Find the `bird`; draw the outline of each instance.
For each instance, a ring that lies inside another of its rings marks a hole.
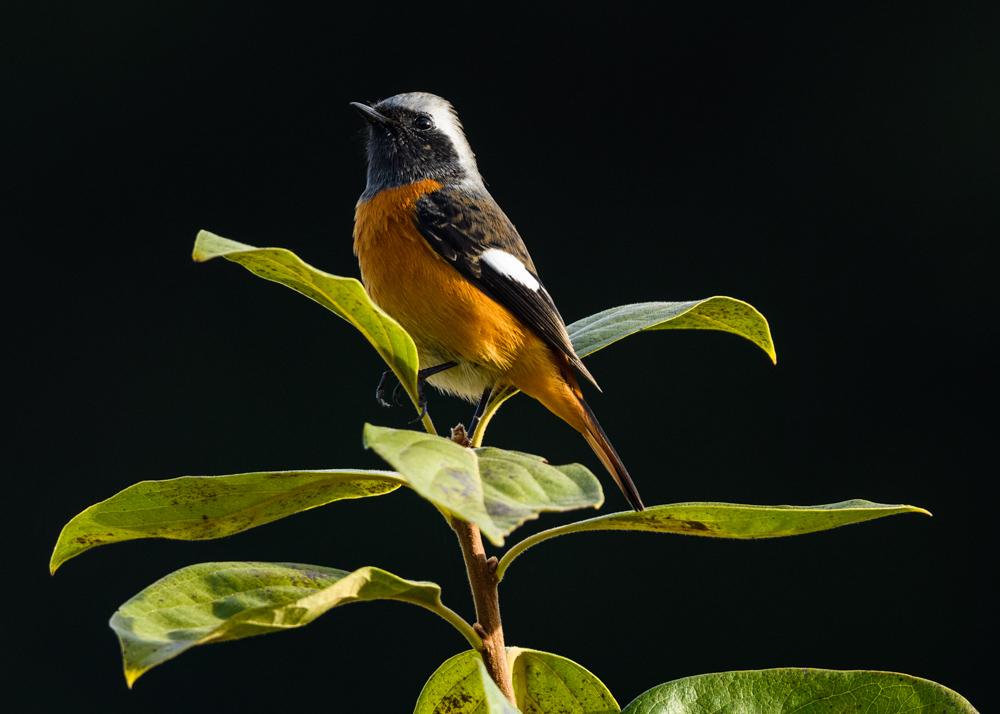
[[[457,114],[450,102],[433,94],[412,91],[371,103],[350,102],[367,122],[367,184],[356,206],[353,245],[365,288],[371,300],[408,331],[417,348],[420,416],[426,413],[425,382],[443,392],[480,403],[468,433],[473,433],[492,391],[511,385],[530,396],[582,434],[636,512],[645,508],[629,474],[581,392],[576,374],[599,386],[573,349],[567,329],[517,230],[487,190]],[[377,399],[386,406],[384,387],[387,371],[377,389]]]

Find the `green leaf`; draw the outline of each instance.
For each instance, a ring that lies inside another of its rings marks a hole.
[[[479,653],[474,651],[465,651],[446,660],[431,676],[424,686],[417,701],[413,714],[513,714],[519,712],[506,698],[490,677]]]
[[[507,535],[528,520],[537,518],[541,511],[565,511],[589,507],[598,508],[603,504],[604,497],[600,482],[589,470],[579,464],[551,466],[538,456],[493,448],[474,449],[479,459],[479,468],[483,483],[485,508],[493,523]]]
[[[72,519],[61,532],[50,562],[51,573],[68,560],[95,546],[140,538],[158,537],[183,540],[199,540],[223,537],[334,501],[380,495],[391,492],[405,482],[400,476],[391,472],[355,470],[324,470],[252,473],[220,476],[185,477],[160,481],[144,481],[129,487],[108,499],[90,507]]]
[[[483,680],[488,678],[479,653],[470,650],[462,652],[446,660],[431,676],[422,688],[413,714],[482,714],[485,695]]]
[[[194,261],[202,262],[221,256],[244,267],[260,277],[282,284],[314,300],[350,323],[362,333],[394,372],[415,405],[418,401],[416,382],[418,366],[417,352],[412,339],[396,321],[372,302],[359,280],[328,274],[305,263],[289,250],[274,248],[258,248],[223,238],[204,230],[198,233],[193,253]],[[432,432],[434,427],[426,416],[423,423]]]
[[[378,427],[368,424],[364,428],[364,442],[404,476],[408,485],[423,497],[448,513],[479,527],[483,535],[499,547],[507,535],[528,519],[537,518],[541,511],[563,511],[587,507],[596,507],[603,503],[603,494],[599,482],[587,469],[577,464],[556,467],[548,465],[540,457],[497,449],[469,449],[445,438],[414,431]]]
[[[511,647],[506,650],[518,710],[526,714],[559,714],[567,711],[576,714],[616,714],[621,710],[603,683],[582,666],[560,656],[529,649]],[[466,651],[447,660],[430,678],[421,692],[414,714],[470,714],[483,712],[481,705],[484,700],[483,681],[493,684],[489,679],[479,653]],[[475,677],[481,671],[482,679]]]
[[[420,495],[448,513],[479,526],[483,534],[494,543],[502,543],[502,533],[492,522],[485,508],[483,487],[478,468],[478,459],[474,451],[463,447],[451,440],[415,431],[386,428],[366,424],[363,433],[364,446],[373,450],[406,478],[408,485]]]
[[[632,304],[612,308],[582,319],[567,326],[572,343],[579,357],[583,358],[623,338],[641,331],[673,329],[703,329],[729,332],[748,339],[760,347],[776,362],[776,355],[768,324],[763,315],[749,304],[732,298],[718,296],[706,299],[684,302],[655,302]],[[518,389],[507,385],[492,394],[473,438],[474,446],[482,445],[485,429],[503,402],[518,393]]]
[[[763,315],[748,303],[724,296],[717,296],[707,299],[684,302],[655,302],[632,304],[612,308],[582,319],[567,326],[575,350],[581,358],[599,350],[623,338],[641,331],[671,329],[701,329],[723,331],[741,336],[758,345],[776,362],[776,356],[768,324]]]
[[[482,643],[469,626],[440,602],[440,587],[433,583],[405,580],[378,568],[366,567],[352,572],[316,566],[285,563],[223,562],[193,565],[174,572],[150,586],[121,606],[111,619],[110,625],[119,637],[129,687],[147,670],[197,645],[258,635],[303,626],[334,607],[354,602],[381,599],[394,599],[422,606],[446,618],[474,645]]]
[[[502,578],[507,567],[522,551],[547,539],[569,533],[594,530],[632,530],[743,539],[778,537],[809,533],[902,513],[930,513],[924,509],[907,505],[880,504],[859,499],[816,506],[763,506],[705,502],[653,506],[641,512],[620,512],[570,524],[538,533],[517,544],[505,554],[498,565],[497,578]]]
[[[623,714],[691,714],[695,712],[752,712],[762,714],[853,714],[858,712],[917,713],[975,714],[975,710],[969,702],[953,691],[931,681],[897,673],[870,671],[841,671],[814,669],[782,668],[756,671],[737,671],[689,677],[662,684],[643,693],[623,710]]]
[[[528,649],[509,647],[507,653],[517,705],[524,714],[556,714],[564,712],[572,712],[576,714],[618,714],[620,708],[612,695],[598,678],[582,666],[566,658],[549,653]]]

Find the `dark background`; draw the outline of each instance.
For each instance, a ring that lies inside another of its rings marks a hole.
[[[796,666],[895,670],[940,681],[986,711],[994,683],[995,599],[988,596],[983,574],[995,570],[992,512],[996,433],[986,347],[994,326],[985,291],[996,270],[1000,55],[998,12],[974,5],[881,4],[861,11],[764,3],[590,12],[580,3],[519,10],[435,3],[367,4],[318,11],[289,4],[161,2],[5,3],[0,42],[6,371],[6,557],[5,698],[30,697],[29,711],[314,708],[409,712],[426,677],[466,642],[430,612],[386,601],[333,611],[301,631],[194,649],[126,688],[108,618],[119,604],[158,578],[190,563],[233,559],[304,562],[349,569],[370,565],[441,584],[445,602],[470,619],[474,616],[455,538],[434,509],[410,493],[334,504],[223,540],[194,543],[148,540],[95,549],[48,577],[47,561],[61,526],[80,510],[137,481],[193,474],[381,465],[360,443],[363,422],[405,427],[410,409],[380,410],[372,396],[382,363],[350,326],[302,297],[222,261],[197,266],[188,257],[198,228],[254,245],[286,247],[330,273],[357,276],[350,243],[354,203],[364,186],[363,124],[348,104],[419,89],[455,103],[493,195],[518,227],[568,322],[622,303],[731,295],[756,305],[770,320],[780,360],[775,368],[753,344],[723,333],[665,332],[635,336],[587,360],[604,391],[587,395],[649,504],[685,501],[816,504],[859,498],[927,507],[935,518],[907,515],[799,538],[743,542],[620,533],[587,534],[554,540],[519,559],[500,589],[508,643],[567,655],[599,675],[623,705],[650,686],[688,675],[733,669]],[[606,485],[608,513],[625,504],[581,438],[532,401],[521,396],[500,410],[488,442],[591,466]],[[471,406],[432,394],[431,412],[440,428],[469,419]],[[544,515],[511,539],[579,517]]]

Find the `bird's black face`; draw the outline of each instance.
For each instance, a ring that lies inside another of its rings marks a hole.
[[[369,105],[351,103],[369,123],[369,134],[367,146],[368,160],[368,186],[363,197],[369,197],[384,189],[408,184],[425,179],[433,179],[445,184],[461,181],[468,173],[456,144],[455,127],[457,123],[441,126],[442,120],[449,122],[453,119],[434,111],[422,111],[420,107],[402,106],[391,99]]]

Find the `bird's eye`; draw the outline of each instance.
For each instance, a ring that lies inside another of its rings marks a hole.
[[[434,126],[433,122],[429,117],[425,116],[419,116],[414,120],[413,125],[417,130],[421,131],[425,131],[430,130]]]

